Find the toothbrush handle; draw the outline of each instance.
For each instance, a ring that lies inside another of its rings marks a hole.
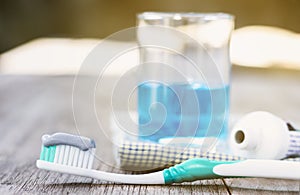
[[[217,174],[214,173],[213,168],[222,164],[229,164],[238,162],[236,161],[212,161],[207,159],[201,158],[195,158],[186,161],[164,170],[163,173],[166,185],[167,184],[175,183],[188,182],[203,179],[212,179],[221,178],[224,176]]]
[[[70,166],[53,163],[41,160],[37,160],[36,164],[38,168],[57,172],[70,174],[75,175],[92,178],[102,180],[113,182],[121,183],[134,184],[165,184],[165,182],[162,171],[146,174],[134,175],[120,174],[105,172],[97,170],[81,168]]]
[[[272,178],[287,179],[300,180],[300,163],[298,162],[285,161],[275,160],[262,160],[250,159],[248,160],[240,161],[235,163],[229,164],[224,164],[218,165],[213,168],[213,172],[218,175],[226,177],[255,177]]]

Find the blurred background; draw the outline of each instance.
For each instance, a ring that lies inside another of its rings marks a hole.
[[[116,0],[112,1],[96,0],[74,0],[70,1],[48,0],[33,0],[29,1],[23,0],[0,0],[0,51],[1,53],[28,41],[38,37],[48,37],[103,38],[117,31],[130,27],[135,26],[136,21],[135,16],[137,12],[152,11],[185,12],[227,12],[236,16],[236,28],[239,28],[251,25],[263,25],[279,27],[296,32],[300,32],[300,1],[296,0],[266,0],[262,1],[258,0],[246,1],[233,0],[229,1],[212,0],[208,1],[202,0],[190,0],[186,1],[178,0],[151,1],[131,0]]]
[[[0,0],[0,53],[5,54],[0,56],[0,72],[4,73],[59,74],[59,67],[65,68],[60,70],[61,74],[76,73],[82,60],[97,43],[102,39],[116,32],[136,25],[136,14],[145,11],[176,12],[226,12],[236,16],[235,24],[236,30],[233,34],[231,46],[231,57],[233,64],[246,66],[263,67],[282,67],[296,69],[300,69],[300,38],[299,34],[300,30],[300,1],[294,0],[264,0],[240,1],[236,0],[224,1],[212,0],[208,1],[200,0],[192,0],[184,1],[180,0],[148,1],[133,0],[129,1],[123,0],[106,1],[102,0],[75,0],[71,1],[45,0],[17,0],[13,1],[7,0]],[[70,56],[74,56],[73,62]]]

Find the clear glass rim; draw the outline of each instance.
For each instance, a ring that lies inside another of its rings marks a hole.
[[[214,20],[225,19],[232,20],[235,18],[234,15],[228,13],[220,12],[205,12],[201,13],[197,12],[143,12],[137,14],[137,18],[143,20],[158,20],[168,18],[180,19],[183,18],[196,18],[206,20]]]

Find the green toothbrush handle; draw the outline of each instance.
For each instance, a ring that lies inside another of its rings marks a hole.
[[[212,161],[207,159],[201,158],[195,158],[186,161],[182,163],[169,168],[164,170],[163,173],[164,178],[166,184],[177,183],[185,182],[189,182],[202,179],[211,179],[222,178],[222,176],[215,174],[213,170],[214,167],[221,164],[230,164],[238,161]]]

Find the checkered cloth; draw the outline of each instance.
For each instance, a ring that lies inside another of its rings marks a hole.
[[[125,170],[143,171],[163,168],[178,164],[186,160],[193,158],[206,158],[210,160],[222,161],[226,161],[245,160],[242,157],[225,154],[209,152],[204,152],[197,148],[191,147],[177,147],[160,144],[157,144],[149,142],[138,142],[126,141],[117,148],[117,158],[120,168],[127,169]],[[300,157],[296,157],[294,158],[289,158],[283,159],[289,161],[295,161],[300,162]]]
[[[197,148],[189,147],[177,147],[159,144],[144,142],[137,142],[125,141],[118,149],[118,158],[119,164],[121,168],[131,170],[142,171],[161,168],[168,167],[182,162],[188,159],[195,158],[206,158],[212,160],[223,161],[227,161],[242,160],[243,158],[235,156],[224,154],[208,152],[204,152]]]
[[[300,131],[289,131],[289,146],[287,156],[294,155],[300,155]]]

